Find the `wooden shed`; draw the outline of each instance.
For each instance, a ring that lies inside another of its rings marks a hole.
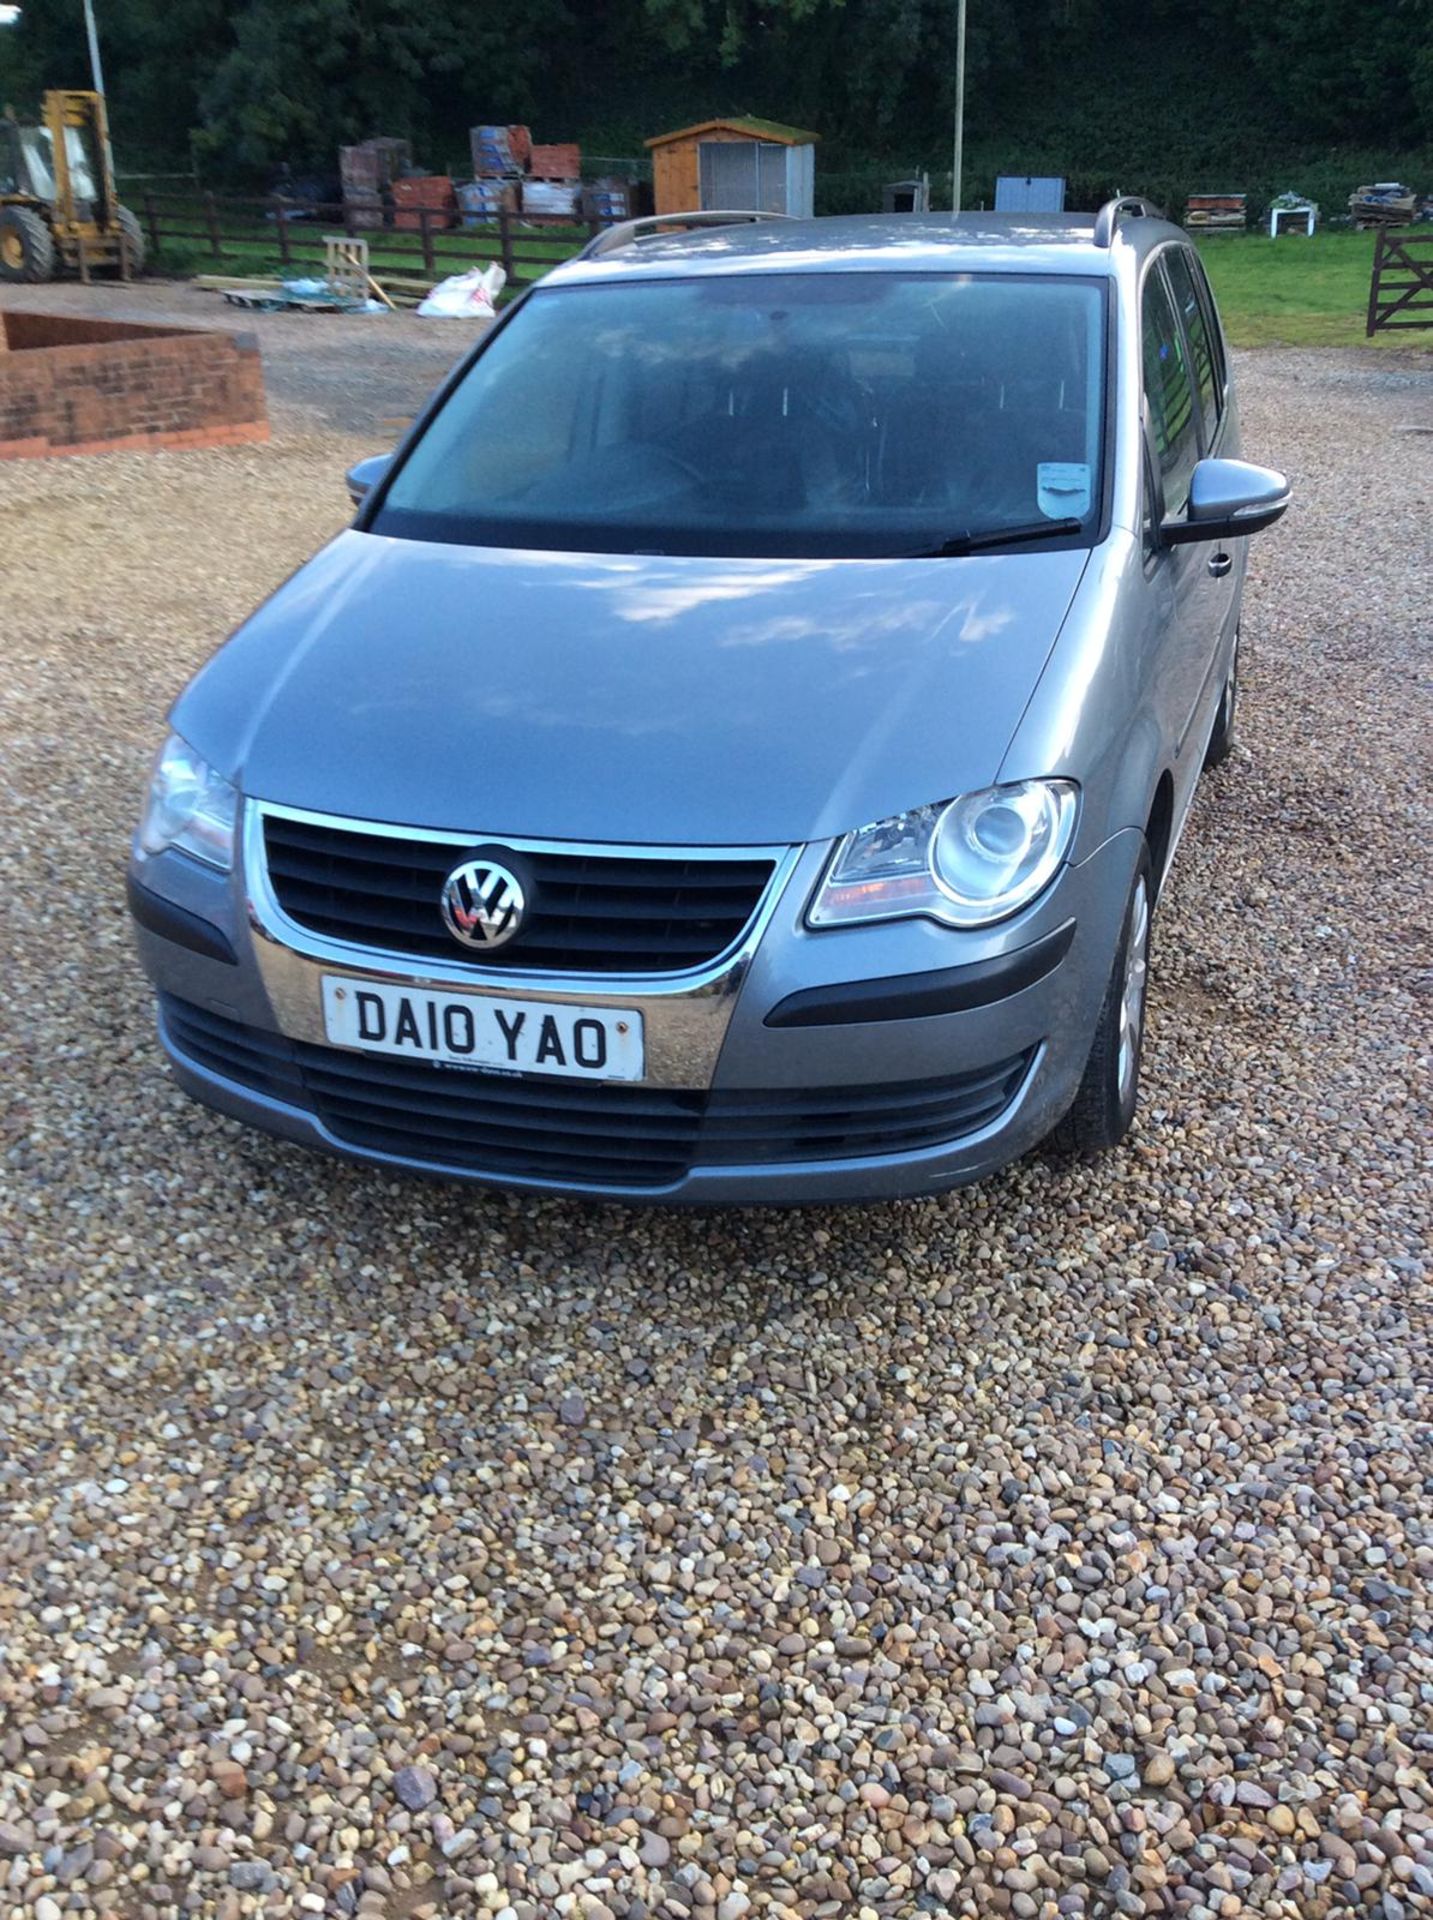
[[[658,214],[711,210],[756,210],[810,217],[813,211],[815,133],[759,119],[739,117],[714,119],[645,141],[652,153],[655,209]]]

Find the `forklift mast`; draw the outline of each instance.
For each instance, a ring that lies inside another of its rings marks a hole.
[[[111,161],[106,109],[103,97],[95,92],[50,90],[44,98],[44,123],[49,133],[56,192],[56,214],[59,225],[90,223],[107,230],[115,225],[118,205]]]

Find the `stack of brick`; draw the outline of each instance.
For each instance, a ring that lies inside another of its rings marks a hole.
[[[485,193],[470,196],[463,204],[469,225],[495,216],[499,205],[518,206],[526,220],[568,222],[582,217],[581,153],[576,143],[533,143],[528,127],[490,124],[471,128],[470,137],[476,187],[482,188],[486,183],[507,182],[521,195],[510,202]]]
[[[347,222],[355,229],[379,229],[386,223],[385,196],[396,179],[412,167],[411,144],[405,140],[380,137],[340,149],[340,171]]]
[[[589,183],[583,188],[581,196],[581,214],[583,219],[605,227],[629,220],[635,212],[634,182],[615,176],[605,176]]]
[[[534,144],[531,151],[528,177],[523,184],[523,211],[526,218],[539,221],[573,221],[581,216],[581,157],[579,147],[573,143]]]
[[[269,432],[258,343],[254,336],[16,312],[0,314],[0,458],[242,444],[267,440]]]
[[[575,182],[580,180],[581,166],[580,147],[574,143],[532,145],[527,171],[531,177],[554,182]]]
[[[470,128],[470,142],[474,177],[478,179],[520,178],[528,169],[532,146],[530,131],[525,125],[481,125]]]
[[[447,176],[422,175],[394,180],[391,190],[394,207],[394,227],[419,231],[426,224],[430,232],[444,229],[456,224],[456,199],[453,180]]]
[[[487,177],[457,184],[455,190],[460,213],[460,223],[465,228],[480,228],[496,224],[502,211],[515,212],[520,190],[517,182],[504,178]]]

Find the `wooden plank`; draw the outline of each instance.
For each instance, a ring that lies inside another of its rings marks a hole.
[[[554,223],[540,239],[528,235],[508,213],[492,227],[443,231],[426,216],[411,230],[365,229],[375,278],[384,283],[408,276],[426,292],[437,279],[498,257],[515,287],[533,282],[581,247],[588,237],[588,227],[580,223]],[[237,278],[252,279],[241,272],[246,253],[276,253],[285,264],[313,272],[325,255],[322,228],[307,222],[271,221],[263,220],[265,207],[277,214],[285,209],[276,198],[249,201],[207,192],[185,196],[146,194],[145,210],[151,243],[160,255],[166,240],[200,244],[219,261],[233,262]],[[348,208],[334,205],[335,225],[347,227]],[[688,156],[695,169],[695,149]]]
[[[1433,236],[1390,233],[1381,228],[1377,234],[1370,285],[1366,338],[1382,330],[1407,330],[1433,327]],[[1426,261],[1415,256],[1422,250],[1429,250]]]
[[[1376,239],[1371,275],[1366,323],[1366,337],[1372,337],[1377,330],[1378,298],[1380,277],[1384,254],[1384,235],[1381,228]]]

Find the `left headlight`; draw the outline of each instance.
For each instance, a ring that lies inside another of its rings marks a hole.
[[[175,848],[206,864],[226,871],[232,866],[238,798],[235,788],[205,763],[178,735],[170,734],[155,759],[138,837],[141,849],[150,856]]]
[[[813,929],[923,915],[957,928],[982,927],[1006,918],[1034,900],[1053,879],[1073,839],[1079,792],[1073,781],[1038,779],[993,787],[946,802],[917,808],[852,832],[840,842],[815,895],[808,917]]]

